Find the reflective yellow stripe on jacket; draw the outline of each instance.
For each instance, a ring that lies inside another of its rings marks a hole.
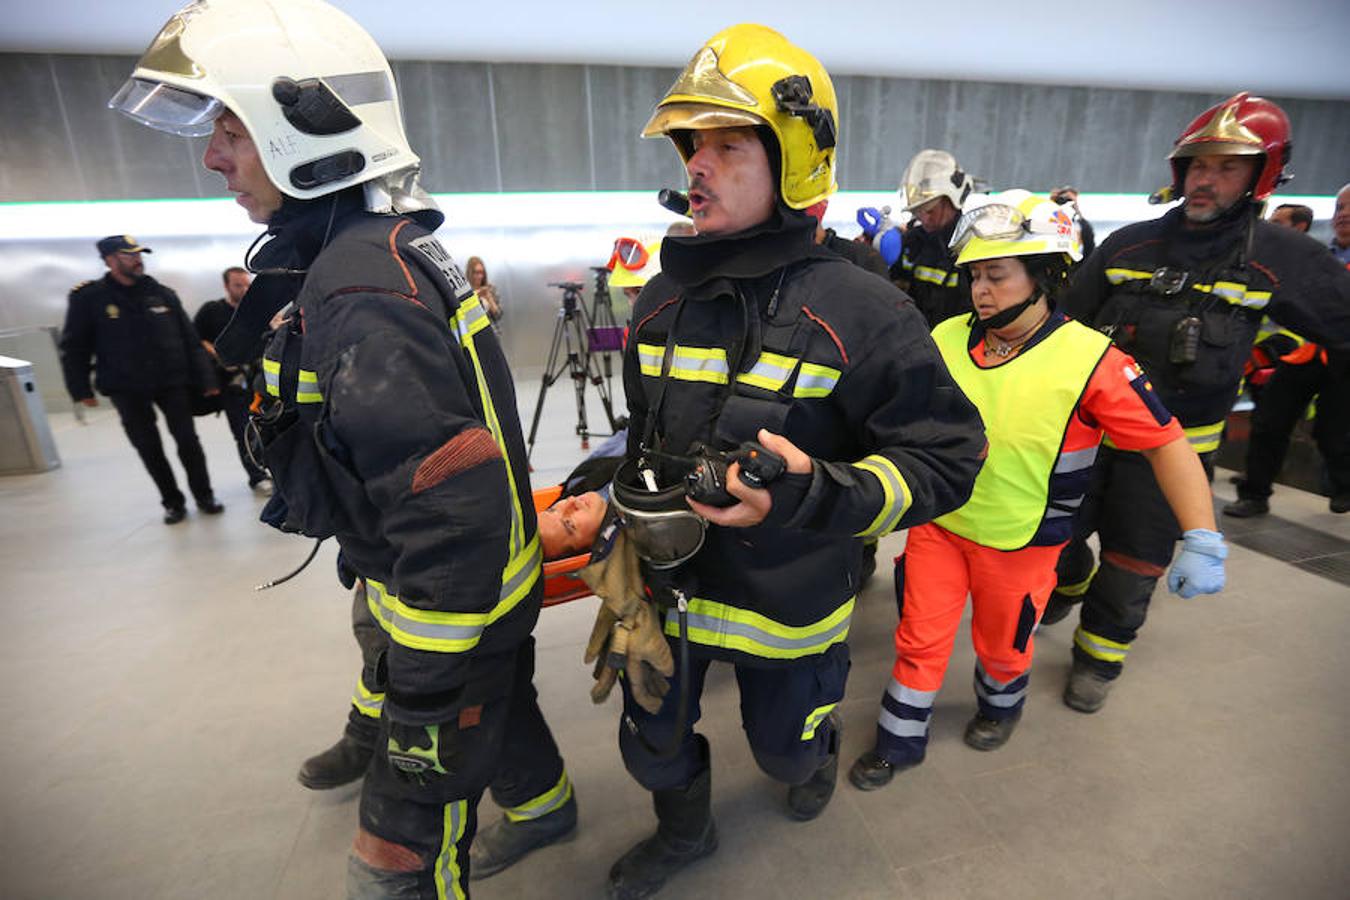
[[[372,614],[396,643],[409,648],[435,652],[460,653],[473,649],[478,643],[485,629],[514,610],[529,593],[541,574],[542,554],[537,534],[523,553],[512,559],[503,572],[501,588],[498,601],[491,611],[470,613],[427,610],[407,605],[388,591],[383,583],[366,578],[367,604]]]
[[[1225,422],[1220,421],[1215,423],[1197,426],[1183,427],[1185,435],[1192,448],[1198,454],[1216,451],[1220,445]],[[1115,449],[1119,449],[1110,438],[1106,437],[1103,442],[1105,446]]]
[[[794,659],[822,653],[835,644],[847,639],[855,598],[850,598],[822,620],[802,626],[789,626],[752,611],[701,598],[690,600],[688,611],[689,639],[692,643],[734,651],[768,659]],[[664,626],[667,635],[679,635],[678,618],[673,613],[668,615]]]
[[[862,531],[854,536],[865,538],[880,537],[894,530],[912,502],[912,492],[898,467],[889,459],[878,454],[873,454],[853,464],[855,468],[868,472],[877,478],[883,490],[883,504],[874,520]]]
[[[1186,285],[1186,290],[1194,289],[1203,293],[1210,293],[1233,305],[1247,308],[1260,309],[1267,305],[1271,297],[1271,291],[1250,290],[1246,285],[1236,282],[1219,281],[1212,283],[1194,283]],[[1118,285],[1131,281],[1151,282],[1154,272],[1121,268],[1107,268],[1104,273],[1111,284]]]

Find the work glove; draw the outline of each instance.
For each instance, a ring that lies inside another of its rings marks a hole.
[[[623,672],[635,701],[649,713],[657,714],[669,689],[669,679],[674,673],[674,660],[653,603],[642,601],[630,616],[622,620],[615,619],[603,606],[597,619],[597,629],[606,617],[611,624],[608,635],[599,653],[592,655],[588,647],[587,663],[595,660],[594,675],[596,682],[591,691],[592,701],[599,704],[607,699],[619,674]]]
[[[1190,529],[1183,534],[1183,550],[1168,574],[1167,584],[1170,590],[1187,599],[1200,594],[1216,593],[1222,590],[1225,584],[1225,572],[1224,561],[1228,554],[1228,549],[1221,533],[1203,529]]]
[[[601,531],[596,544],[592,549],[590,563],[578,572],[578,576],[601,598],[602,602],[584,657],[585,662],[590,663],[600,655],[604,646],[610,641],[614,624],[632,616],[644,601],[644,588],[638,557],[633,545],[617,522],[609,522]]]
[[[419,785],[424,785],[436,778],[451,774],[444,762],[444,753],[449,753],[450,747],[442,745],[442,725],[407,725],[391,721],[387,746],[387,756],[394,773],[402,780]],[[448,728],[444,737],[447,744],[453,740],[454,728]]]

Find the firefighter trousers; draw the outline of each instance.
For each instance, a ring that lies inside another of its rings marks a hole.
[[[833,644],[826,652],[768,668],[735,664],[735,677],[739,688],[742,723],[757,765],[771,778],[793,785],[805,783],[837,749],[837,734],[827,715],[843,698],[850,662],[846,643]],[[690,645],[687,714],[678,749],[666,759],[658,754],[675,740],[680,689],[678,638],[669,638],[677,668],[660,710],[653,716],[634,701],[626,680],[622,678],[624,711],[619,731],[620,750],[629,773],[648,791],[683,789],[707,766],[706,742],[693,731],[701,715],[700,699],[712,659],[696,645]]]
[[[1264,387],[1254,410],[1244,479],[1238,485],[1239,497],[1263,500],[1271,496],[1273,484],[1281,469],[1294,430],[1314,397],[1318,398],[1312,434],[1326,467],[1331,496],[1350,494],[1350,373],[1339,373],[1315,359],[1300,365],[1280,364]]]
[[[1059,592],[1083,597],[1079,624],[1074,635],[1073,658],[1109,681],[1119,676],[1130,648],[1146,618],[1154,587],[1169,565],[1182,532],[1144,454],[1103,446],[1099,451],[1092,484],[1076,518],[1074,538],[1065,546],[1057,566]],[[1098,535],[1101,556],[1094,574],[1094,556],[1086,540],[1093,532]],[[1213,452],[1199,454],[1207,475],[1213,476]]]
[[[437,900],[468,897],[469,848],[477,829],[477,806],[484,790],[490,787],[494,802],[515,820],[537,818],[556,810],[572,798],[572,788],[556,745],[539,708],[534,685],[534,641],[532,636],[515,651],[515,670],[509,694],[478,708],[462,711],[457,723],[441,726],[441,742],[451,735],[454,764],[451,773],[417,786],[395,775],[383,750],[388,739],[388,718],[380,718],[376,734],[376,750],[362,787],[359,815],[360,829],[348,865],[348,895],[351,900]]]
[[[973,681],[980,716],[998,721],[1019,715],[1024,704],[1034,652],[1034,630],[1055,585],[1055,567],[1061,545],[1028,547],[1004,552],[966,539],[931,522],[909,530],[905,551],[896,568],[897,589],[903,598],[903,610],[895,633],[896,661],[882,702],[875,750],[894,765],[916,764],[924,759],[933,705],[948,666],[968,595],[973,609],[971,636],[977,659]]]

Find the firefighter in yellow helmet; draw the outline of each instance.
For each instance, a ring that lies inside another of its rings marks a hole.
[[[645,670],[625,677],[621,750],[628,770],[653,796],[659,827],[612,866],[607,893],[623,900],[653,895],[676,871],[715,850],[708,741],[694,731],[704,678],[713,661],[735,665],[744,728],[757,764],[788,787],[786,813],[802,821],[819,815],[834,790],[841,727],[835,708],[843,696],[849,664],[847,643],[865,539],[929,520],[960,505],[970,492],[986,442],[978,415],[950,377],[920,316],[900,291],[813,242],[817,219],[809,211],[834,192],[838,134],[837,103],[829,75],[814,57],[769,28],[744,23],[721,31],[702,46],[659,104],[642,134],[670,137],[686,165],[694,236],[667,236],[661,245],[661,269],[637,298],[625,358],[625,389],[630,408],[629,471],[647,471],[657,498],[685,480],[697,444],[723,452],[756,441],[785,460],[785,473],[758,489],[741,479],[740,463],[730,464],[721,505],[688,501],[708,527],[680,531],[701,538],[661,570],[662,597],[677,606],[660,612],[664,633],[680,647],[680,619],[687,621],[686,652],[664,693]],[[642,485],[624,485],[624,510],[643,535]],[[646,557],[651,588],[655,554]]]

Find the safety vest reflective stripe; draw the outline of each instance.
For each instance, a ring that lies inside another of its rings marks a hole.
[[[1217,450],[1221,442],[1223,428],[1225,423],[1221,421],[1210,425],[1187,427],[1183,429],[1190,444],[1196,453],[1204,453]]]
[[[277,360],[263,358],[263,367],[266,393],[271,396],[280,397],[280,362]]]
[[[1240,283],[1219,281],[1212,284],[1198,283],[1185,285],[1187,290],[1192,289],[1205,293],[1211,293],[1231,304],[1248,308],[1261,309],[1267,305],[1271,297],[1271,291],[1249,290],[1246,285]],[[1105,274],[1109,282],[1114,285],[1119,285],[1129,281],[1139,281],[1152,282],[1154,272],[1119,268],[1106,268]]]
[[[837,705],[836,702],[815,708],[806,718],[801,736],[802,741],[811,740],[815,735],[820,724]]]
[[[793,397],[804,398],[819,398],[828,396],[834,389],[841,376],[841,372],[833,368],[810,363],[802,363],[793,392]]]
[[[883,504],[876,517],[868,527],[858,533],[856,537],[879,537],[894,530],[912,502],[912,493],[898,467],[889,459],[876,453],[852,464],[854,467],[870,473],[880,481],[883,491]]]
[[[956,271],[949,272],[943,269],[919,265],[915,265],[914,269],[915,277],[919,280],[940,286],[953,287],[957,284],[960,274]]]
[[[1094,465],[1099,449],[1098,444],[1090,447],[1074,451],[1064,451],[1060,453],[1053,470],[1053,474],[1065,474],[1079,471],[1090,468]]]
[[[847,638],[855,599],[851,597],[833,612],[817,622],[802,626],[791,626],[780,623],[758,613],[710,600],[695,598],[689,602],[688,621],[689,640],[697,644],[742,652],[757,657],[776,659],[794,659],[821,653]],[[664,630],[668,635],[679,636],[678,617],[671,615],[666,618]]]
[[[653,377],[660,377],[664,351],[664,346],[638,343],[638,356],[641,374]]]
[[[510,562],[504,571],[498,601],[491,611],[484,613],[468,613],[427,610],[409,606],[390,593],[383,584],[372,579],[366,579],[367,602],[372,614],[382,625],[396,643],[414,649],[448,653],[465,652],[476,646],[486,628],[516,608],[540,576],[542,561],[539,539],[537,534],[531,541],[525,552]]]
[[[737,381],[769,391],[779,391],[791,376],[799,361],[795,358],[764,351],[749,371],[737,375]]]
[[[296,403],[320,403],[324,399],[319,389],[317,373],[299,368],[298,375],[296,399]]]
[[[1130,648],[1130,644],[1117,642],[1088,632],[1081,625],[1075,630],[1074,639],[1075,645],[1093,658],[1107,662],[1123,662]]]
[[[490,326],[490,318],[475,293],[461,302],[456,313],[451,320],[451,326],[461,343],[465,344],[477,333]]]
[[[462,302],[449,324],[459,338],[472,363],[487,426],[495,441],[504,460],[510,498],[511,528],[508,550],[511,558],[516,560],[524,549],[526,540],[525,523],[510,454],[495,406],[477,351],[475,336],[490,327],[490,320],[475,293]]]
[[[438,900],[464,900],[467,896],[460,884],[460,877],[462,869],[458,846],[459,842],[463,838],[469,815],[468,800],[456,800],[445,805],[444,809],[441,845],[434,868],[434,878]]]
[[[572,797],[573,789],[565,769],[556,785],[544,793],[517,806],[505,809],[504,812],[508,819],[514,822],[533,820],[548,814],[564,806]]]
[[[384,704],[385,692],[373,692],[367,689],[359,676],[352,698],[352,705],[361,715],[376,719],[380,718]]]
[[[727,384],[729,377],[729,367],[725,351],[721,348],[692,347],[675,345],[669,377],[680,380],[718,384]]]
[[[1024,674],[1004,683],[997,682],[986,672],[977,659],[974,684],[977,697],[990,706],[1000,709],[1010,709],[1019,706],[1026,697],[1028,680]],[[1021,683],[1015,690],[1007,690],[1012,686]]]

